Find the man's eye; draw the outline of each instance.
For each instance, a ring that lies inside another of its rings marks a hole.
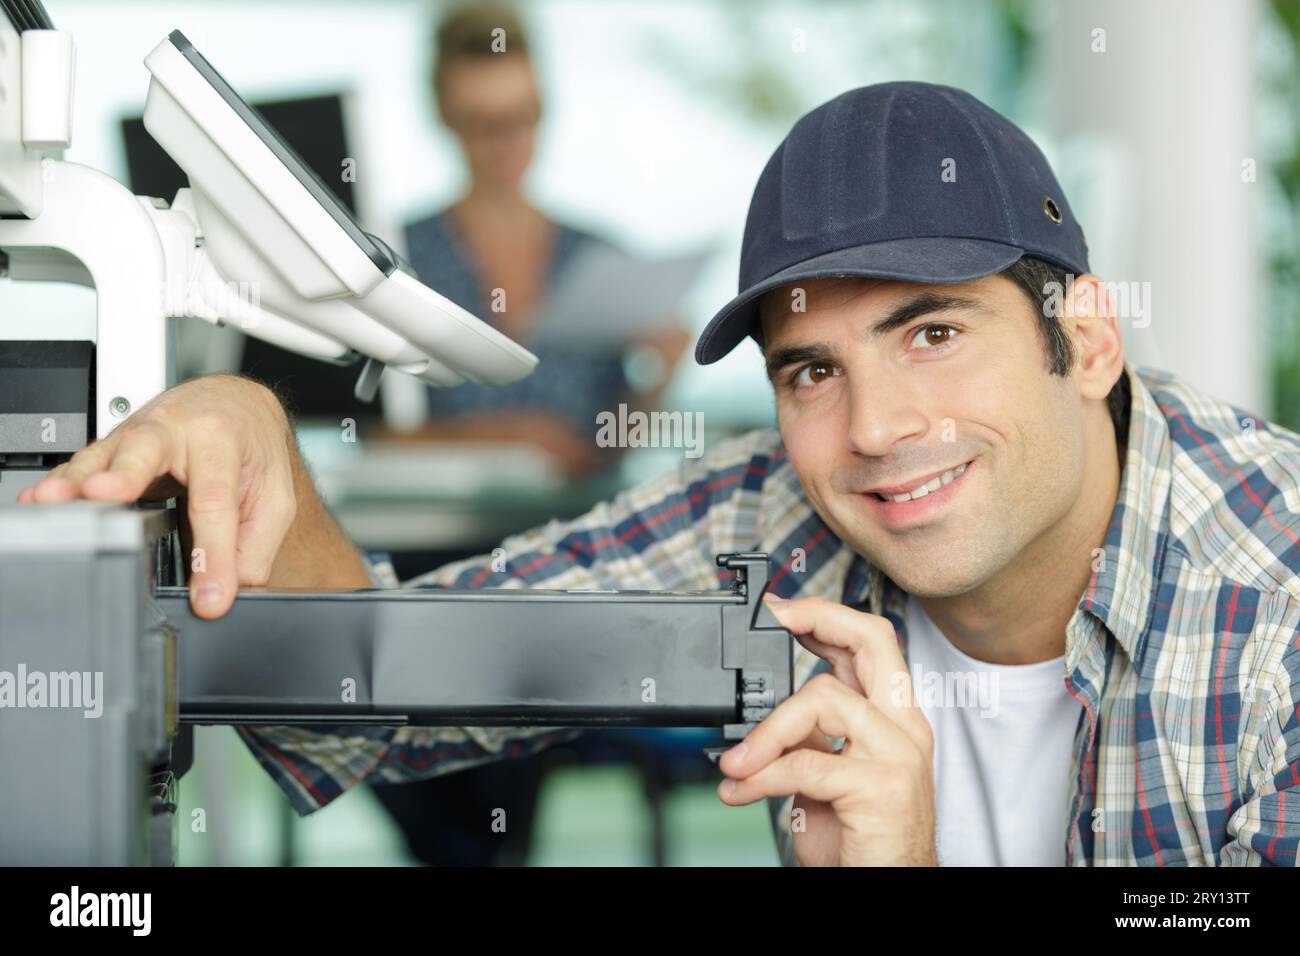
[[[795,376],[794,383],[796,387],[807,387],[817,385],[831,377],[840,374],[839,369],[834,366],[824,363],[815,363],[803,367]]]
[[[956,331],[953,327],[945,325],[928,325],[918,330],[912,341],[912,346],[924,349],[932,349],[946,346],[951,343]]]

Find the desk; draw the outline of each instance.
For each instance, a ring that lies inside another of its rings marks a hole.
[[[566,481],[546,455],[531,446],[442,442],[419,447],[342,442],[338,426],[299,428],[299,441],[324,501],[349,536],[361,548],[394,552],[488,552],[506,537],[558,518],[574,518],[628,486],[621,471],[578,482]]]

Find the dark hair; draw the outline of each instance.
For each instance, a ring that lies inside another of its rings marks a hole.
[[[999,274],[1014,283],[1025,293],[1039,318],[1039,327],[1047,351],[1050,373],[1059,376],[1069,375],[1076,357],[1072,342],[1061,323],[1055,309],[1048,306],[1055,296],[1056,303],[1069,290],[1074,277],[1064,269],[1044,260],[1029,256],[1025,256]],[[1127,441],[1131,398],[1128,376],[1122,373],[1107,395],[1107,405],[1119,445],[1123,447]]]
[[[484,59],[488,57],[518,54],[528,56],[528,40],[520,18],[511,7],[493,3],[464,4],[439,21],[435,34],[435,57],[432,78],[435,91],[441,92],[447,66],[457,59]],[[507,41],[504,53],[494,50],[493,45],[497,30],[502,30]]]

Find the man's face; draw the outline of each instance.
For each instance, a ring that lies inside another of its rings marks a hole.
[[[816,510],[838,536],[909,592],[925,598],[962,594],[990,580],[1063,519],[1080,496],[1085,464],[1084,402],[1071,376],[1051,376],[1036,313],[1023,292],[1008,280],[996,276],[965,284],[943,286],[860,279],[813,279],[769,292],[760,306],[766,358],[775,392],[780,430],[792,464]],[[914,491],[923,484],[932,490],[920,497]]]

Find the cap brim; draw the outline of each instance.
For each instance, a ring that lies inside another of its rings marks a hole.
[[[875,278],[938,284],[951,284],[974,280],[1002,271],[1026,254],[1021,248],[986,239],[942,238],[906,238],[833,251],[796,264],[741,292],[714,316],[700,335],[695,350],[696,361],[705,366],[721,359],[756,329],[760,297],[766,292],[792,282],[839,276]]]

